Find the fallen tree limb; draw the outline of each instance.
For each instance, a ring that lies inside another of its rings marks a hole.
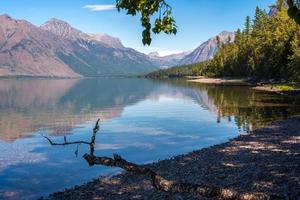
[[[64,143],[55,143],[51,141],[52,140],[45,136],[44,137],[48,140],[51,145],[59,145],[82,144],[86,144],[90,146],[90,152],[83,155],[83,157],[87,162],[91,166],[98,165],[102,165],[112,167],[118,167],[135,174],[140,175],[146,176],[150,180],[153,187],[160,191],[176,193],[191,193],[199,195],[204,197],[211,198],[215,198],[227,200],[280,200],[285,199],[282,197],[269,195],[262,193],[244,193],[231,189],[223,188],[215,186],[186,183],[182,183],[168,180],[159,175],[155,172],[150,169],[134,163],[129,162],[124,159],[120,155],[114,154],[114,158],[104,157],[99,157],[94,155],[94,147],[96,138],[96,134],[99,129],[99,123],[100,119],[98,119],[94,128],[93,129],[93,133],[90,142],[80,141],[71,142],[67,142],[66,138],[64,139]]]
[[[185,183],[181,183],[173,181],[168,180],[162,177],[155,172],[150,169],[127,161],[120,156],[115,153],[114,158],[104,157],[91,156],[90,154],[86,154],[83,156],[90,166],[99,165],[114,167],[118,167],[135,174],[142,175],[146,176],[151,182],[153,186],[157,189],[161,191],[177,193],[192,193],[200,195],[204,197],[213,198],[218,198],[226,200],[268,200],[283,199],[277,196],[270,196],[263,193],[242,193],[232,189],[227,189],[214,186],[195,184]]]
[[[47,139],[49,143],[53,146],[61,146],[77,144],[79,145],[81,144],[85,144],[90,146],[90,155],[93,155],[94,153],[94,148],[96,137],[96,135],[100,127],[99,124],[100,120],[99,118],[96,122],[95,127],[93,129],[93,133],[91,139],[91,141],[90,142],[82,141],[67,142],[66,136],[64,136],[64,142],[62,143],[56,143],[52,141],[49,137],[43,135],[43,137]]]
[[[49,138],[45,136],[42,136],[47,139],[52,146],[62,146],[76,144],[85,144],[90,145],[91,143],[89,142],[81,141],[67,142],[66,139],[64,143],[56,143],[54,142]]]

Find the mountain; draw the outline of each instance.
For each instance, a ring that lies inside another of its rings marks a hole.
[[[98,33],[100,34],[85,33],[73,27],[68,22],[53,18],[38,27],[24,20],[16,20],[6,15],[0,15],[0,76],[43,76],[52,77],[111,76],[134,75],[145,74],[162,68],[166,68],[179,65],[194,63],[210,59],[218,49],[217,44],[216,37],[209,40],[202,44],[192,52],[184,52],[161,57],[158,53],[151,53],[147,55],[130,48],[125,47],[119,39],[106,34]],[[234,33],[224,31],[218,35],[223,43],[228,42],[229,35],[234,41]]]
[[[85,76],[96,76],[119,75],[135,75],[150,72],[159,68],[153,64],[147,55],[141,53],[130,48],[125,48],[122,44],[119,39],[107,35],[99,34],[87,34],[72,27],[66,22],[55,19],[51,19],[41,26],[41,29],[45,30],[67,40],[71,43],[70,45],[73,51],[71,55],[64,52],[58,52],[59,58],[69,65],[76,72]]]
[[[148,55],[154,63],[162,69],[163,68],[168,68],[180,64],[182,59],[187,55],[191,53],[189,50],[188,52],[184,52],[172,54],[164,56],[160,56],[158,52],[152,52],[148,54]]]
[[[20,75],[29,76],[46,76],[69,77],[79,77],[80,75],[74,71],[65,63],[58,58],[55,52],[57,51],[68,52],[71,50],[65,47],[64,46],[64,41],[54,35],[44,31],[26,21],[13,19],[7,15],[1,15],[0,18],[0,76]]]
[[[160,55],[159,53],[155,51],[156,52],[151,52],[147,55],[150,57],[156,58],[161,56]]]
[[[103,33],[95,34],[89,33],[89,35],[93,40],[101,42],[106,44],[111,47],[116,48],[123,49],[124,47],[119,38],[113,37],[107,34],[101,34]]]
[[[268,16],[271,17],[276,16],[278,13],[278,8],[275,6],[270,6],[270,11],[269,9]]]
[[[48,31],[58,36],[63,39],[66,39],[74,41],[79,40],[87,40],[89,39],[89,35],[70,26],[67,22],[54,18],[51,19],[39,27],[42,29]]]
[[[230,36],[230,41],[234,41],[235,37],[235,33],[231,32],[224,31],[215,37],[210,39],[203,43],[193,51],[180,60],[180,65],[183,65],[196,63],[208,60],[212,58],[213,58],[214,54],[218,51],[217,38],[218,36],[220,39],[221,43],[227,43],[229,42],[229,38]]]
[[[235,33],[231,32],[223,31],[223,32],[212,38],[203,43],[193,51],[184,52],[165,56],[160,56],[158,52],[152,52],[148,54],[152,61],[162,69],[180,65],[192,64],[197,63],[208,60],[213,58],[214,54],[218,51],[217,39],[217,36],[220,38],[221,43],[228,43],[229,39],[229,36],[231,41],[234,41],[235,37]]]
[[[72,27],[71,25],[64,21],[54,18],[53,18],[43,24],[40,28],[44,30],[48,31],[60,37],[61,38],[67,39],[73,41],[82,42],[83,45],[86,42],[90,42],[94,41],[95,42],[99,42],[103,44],[105,44],[109,47],[113,48],[117,48],[121,49],[124,48],[124,47],[119,38],[116,38],[109,35],[100,33],[98,34],[89,33],[85,33]]]
[[[27,76],[41,76],[64,77],[123,75],[134,75],[146,73],[159,69],[151,60],[148,56],[133,49],[124,47],[119,39],[103,34],[88,34],[74,28],[66,22],[54,18],[44,23],[40,28],[24,20],[17,20],[13,19],[7,15],[0,15],[0,76],[22,75]]]

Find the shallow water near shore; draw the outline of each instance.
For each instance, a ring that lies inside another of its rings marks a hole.
[[[254,91],[247,87],[231,86],[219,86],[191,83],[182,80],[166,81],[155,81],[143,79],[125,78],[103,78],[99,79],[37,80],[0,80],[0,199],[34,199],[65,188],[86,182],[101,175],[119,173],[120,169],[97,166],[90,168],[81,156],[89,151],[86,145],[51,146],[42,135],[46,135],[56,142],[63,142],[65,135],[68,141],[84,140],[89,142],[93,127],[97,118],[101,118],[101,127],[96,140],[95,155],[108,156],[118,153],[128,160],[137,163],[147,163],[156,161],[228,141],[241,133],[266,125],[270,122],[300,114],[300,105],[299,100],[272,94]],[[78,150],[78,155],[74,154]]]

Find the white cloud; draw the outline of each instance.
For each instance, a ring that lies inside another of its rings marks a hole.
[[[145,47],[138,47],[137,50],[146,54],[148,54],[152,52],[156,52],[161,56],[165,56],[173,54],[181,53],[185,51],[181,50],[170,50],[158,47],[147,47],[143,46]]]
[[[112,10],[116,9],[116,6],[111,4],[112,5],[108,4],[106,5],[86,5],[82,8],[90,9],[88,10],[95,11],[105,11]]]

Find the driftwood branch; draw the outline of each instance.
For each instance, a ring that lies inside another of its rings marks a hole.
[[[90,154],[86,154],[83,156],[90,166],[99,165],[103,165],[113,167],[118,167],[135,174],[146,176],[150,180],[152,185],[158,190],[167,192],[178,193],[192,193],[197,194],[204,197],[213,198],[218,198],[226,200],[260,200],[281,199],[278,197],[272,197],[263,193],[242,193],[232,189],[220,188],[220,187],[205,185],[186,183],[182,183],[168,180],[159,175],[155,172],[150,169],[127,161],[120,156],[115,153],[114,158],[105,157],[101,157],[91,156]]]
[[[94,151],[94,146],[96,137],[96,133],[97,133],[100,127],[99,125],[100,119],[98,119],[96,123],[94,128],[93,129],[93,134],[90,142],[82,141],[80,141],[68,142],[65,135],[64,138],[64,142],[62,143],[58,143],[54,142],[48,137],[43,135],[43,137],[47,139],[49,143],[53,146],[61,146],[77,144],[84,144],[89,145]]]
[[[129,172],[145,176],[150,180],[153,187],[160,191],[176,193],[191,193],[210,198],[217,198],[227,200],[278,200],[283,198],[276,196],[272,196],[262,193],[244,193],[231,189],[223,188],[215,186],[186,183],[182,183],[168,180],[159,175],[155,172],[150,169],[134,163],[129,162],[124,159],[119,155],[115,154],[113,158],[105,157],[99,157],[94,155],[94,147],[96,138],[96,134],[99,129],[99,123],[100,119],[98,119],[94,128],[92,136],[90,142],[81,141],[71,142],[67,142],[65,137],[65,143],[56,143],[52,142],[49,138],[44,136],[49,142],[52,145],[58,145],[81,144],[86,144],[90,146],[90,153],[86,153],[83,157],[87,162],[91,166],[98,165],[102,165],[112,167],[118,167],[123,169]]]
[[[51,140],[51,139],[46,136],[42,136],[47,139],[52,146],[62,146],[76,144],[85,144],[89,145],[92,143],[84,141],[81,141],[67,142],[65,139],[64,143],[56,143]]]

